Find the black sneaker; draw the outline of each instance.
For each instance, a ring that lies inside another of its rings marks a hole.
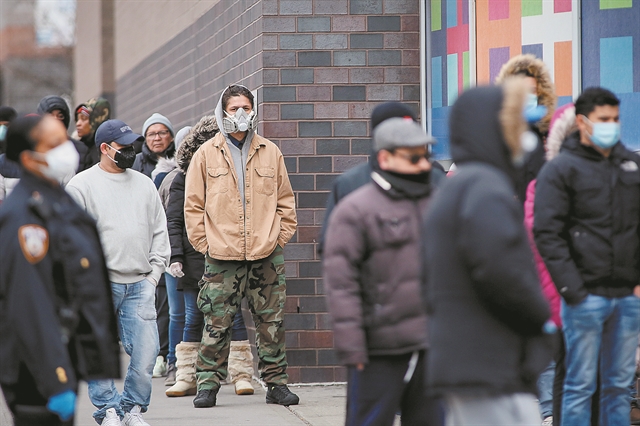
[[[286,385],[278,385],[268,384],[268,390],[266,396],[266,404],[277,404],[285,406],[293,405],[297,405],[299,402],[299,398],[296,394],[292,393]]]
[[[216,405],[216,401],[218,389],[204,389],[198,391],[196,396],[193,401],[194,407],[197,408],[207,408],[212,407]]]

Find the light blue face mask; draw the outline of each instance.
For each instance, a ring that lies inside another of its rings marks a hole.
[[[538,96],[530,92],[527,96],[527,101],[524,108],[523,114],[526,121],[531,124],[535,123],[539,121],[545,116],[547,112],[547,108],[543,106],[538,106]]]
[[[595,145],[603,149],[608,149],[614,146],[620,139],[620,123],[613,122],[599,123],[592,123],[587,117],[583,115],[584,119],[592,125],[593,131],[592,135],[587,134],[594,145]]]
[[[0,141],[2,141],[5,139],[7,131],[7,126],[5,125],[0,125]]]

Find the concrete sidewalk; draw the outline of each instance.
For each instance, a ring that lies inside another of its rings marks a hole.
[[[289,385],[290,389],[300,397],[300,405],[287,407],[265,403],[266,393],[258,382],[252,382],[256,394],[240,396],[235,394],[233,385],[223,385],[218,395],[216,407],[195,410],[192,403],[194,396],[174,398],[168,398],[164,393],[168,387],[164,386],[164,378],[154,378],[151,401],[148,412],[142,417],[152,426],[176,426],[180,425],[199,426],[224,426],[247,425],[284,426],[336,426],[344,424],[346,409],[346,384],[328,385]],[[75,426],[93,426],[97,425],[92,416],[94,408],[89,399],[86,382],[81,382],[76,408]],[[11,416],[0,391],[0,426],[12,426]],[[122,351],[122,377],[126,376],[126,370],[129,364],[129,357]],[[121,392],[123,388],[123,380],[116,381],[116,388]]]
[[[310,425],[317,426],[335,426],[344,424],[346,397],[346,385],[326,386],[300,386],[290,385],[290,389],[301,397],[299,406],[284,407],[265,403],[265,392],[257,382],[253,383],[256,393],[250,396],[237,396],[232,385],[224,385],[219,392],[216,406],[208,409],[195,409],[192,404],[193,396],[176,398],[167,398],[163,392],[168,388],[163,385],[164,378],[153,379],[152,397],[148,412],[143,417],[152,426],[174,426],[179,425],[202,426],[208,425],[223,426],[245,425],[292,426]],[[77,406],[76,426],[95,426],[96,424],[92,417],[93,407],[88,398],[86,384],[82,385]],[[117,386],[120,391],[123,389],[120,381]]]
[[[299,426],[303,425],[322,426],[336,426],[344,424],[346,393],[346,385],[316,386],[302,386],[290,385],[290,389],[300,396],[301,403],[296,406],[286,407],[265,404],[265,392],[257,382],[253,383],[256,393],[250,396],[236,396],[232,385],[224,385],[218,395],[217,406],[209,409],[195,409],[192,404],[193,396],[178,398],[169,398],[165,396],[164,378],[153,379],[152,399],[149,410],[143,417],[152,426],[175,426],[179,425],[200,426],[210,425],[221,426],[249,425],[282,426]],[[88,397],[86,383],[82,383],[79,394],[75,424],[79,426],[93,426],[97,424],[91,416],[94,409]],[[8,426],[12,424],[10,416],[2,397],[0,399],[0,425]],[[122,391],[122,382],[118,381],[117,388]]]

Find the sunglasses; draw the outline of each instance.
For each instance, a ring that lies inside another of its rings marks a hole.
[[[401,157],[405,159],[411,163],[413,165],[415,165],[419,163],[421,159],[425,159],[428,161],[430,158],[430,153],[431,152],[427,151],[423,154],[408,154],[396,151],[393,151],[392,153]]]

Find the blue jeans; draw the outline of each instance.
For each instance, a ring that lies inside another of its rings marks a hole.
[[[182,340],[183,332],[185,325],[185,302],[182,292],[177,290],[178,280],[179,279],[165,272],[165,279],[169,308],[169,349],[167,357],[167,363],[171,365],[176,363],[175,347]]]
[[[98,410],[93,413],[94,419],[99,423],[103,421],[107,409],[115,408],[121,418],[135,406],[140,406],[142,413],[146,411],[150,401],[152,386],[152,372],[159,349],[159,342],[156,321],[155,298],[155,286],[146,279],[139,282],[128,284],[111,283],[113,301],[115,306],[120,339],[124,348],[130,359],[122,394],[117,391],[113,380],[89,381],[88,386],[88,393],[91,401]]]
[[[566,374],[562,407],[562,426],[590,425],[591,397],[596,390],[598,367],[598,359],[600,359],[601,390],[600,399],[600,425],[607,426],[628,424],[630,405],[629,387],[634,376],[635,366],[635,352],[637,345],[637,336],[640,329],[640,298],[632,295],[624,298],[607,298],[590,294],[584,301],[574,306],[568,305],[562,300],[561,314],[566,344]]]
[[[537,382],[539,407],[542,419],[553,415],[553,386],[555,375],[556,362],[552,361],[540,375]]]
[[[199,342],[201,341],[204,324],[204,316],[197,306],[197,301],[199,290],[194,288],[187,288],[182,291],[185,307],[185,323],[182,341],[187,342]]]

